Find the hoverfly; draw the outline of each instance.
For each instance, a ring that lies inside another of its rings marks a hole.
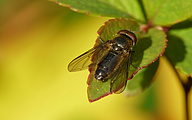
[[[136,44],[137,40],[137,39],[134,33],[130,31],[126,30],[120,30],[115,37],[111,40],[105,41],[105,42],[99,37],[98,37],[101,42],[102,43],[98,45],[89,50],[76,58],[70,62],[68,66],[68,70],[71,72],[83,70],[89,67],[94,66],[96,69],[90,72],[94,72],[94,78],[99,81],[105,82],[109,80],[110,80],[110,92],[120,93],[124,91],[128,77],[129,68],[130,64],[132,64],[130,59],[133,52],[132,47]],[[117,82],[121,83],[118,85],[114,84]]]

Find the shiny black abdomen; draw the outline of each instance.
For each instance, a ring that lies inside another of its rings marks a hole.
[[[95,73],[95,78],[98,80],[105,81],[105,78],[109,77],[107,76],[109,75],[113,72],[118,63],[119,63],[121,55],[116,52],[112,50],[111,50],[107,53],[108,54],[104,56],[100,62],[101,63],[98,63],[97,69]]]

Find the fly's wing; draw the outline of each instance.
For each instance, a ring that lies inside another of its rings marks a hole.
[[[112,75],[110,75],[111,82],[110,87],[110,92],[113,93],[119,94],[119,93],[123,92],[126,86],[126,84],[127,82],[129,69],[130,61],[131,54],[128,54],[128,56],[123,58],[123,59],[119,65],[119,66],[116,70]]]
[[[107,49],[104,47],[108,46],[105,44],[108,42],[104,42],[106,43],[103,43],[89,50],[76,58],[69,63],[68,67],[68,71],[73,72],[83,70],[89,67],[89,65],[93,64],[96,64],[104,53],[104,51]],[[94,58],[94,63],[93,62],[92,58],[93,60]]]

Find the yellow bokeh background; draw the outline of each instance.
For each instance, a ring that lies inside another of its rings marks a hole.
[[[0,120],[128,120],[184,120],[185,116],[184,101],[184,96],[182,88],[176,76],[165,58],[161,58],[159,68],[152,85],[144,92],[134,97],[127,98],[124,94],[110,95],[98,101],[91,103],[88,102],[87,95],[87,86],[86,82],[89,72],[86,70],[78,72],[70,73],[67,70],[67,66],[70,61],[87,50],[92,48],[98,35],[97,36],[97,31],[108,18],[88,16],[84,14],[74,12],[67,8],[60,6],[55,3],[49,1],[29,0],[21,0],[17,1],[11,0],[2,0],[0,3],[0,62],[1,66],[0,71]],[[190,93],[190,115],[192,120],[192,93]]]

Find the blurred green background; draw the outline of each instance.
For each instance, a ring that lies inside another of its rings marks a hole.
[[[67,8],[60,6],[53,2],[38,0],[0,0],[0,79],[0,120],[91,120],[149,120],[183,120],[185,112],[184,107],[184,95],[180,84],[170,66],[164,58],[161,59],[159,68],[153,83],[145,92],[134,97],[127,98],[124,94],[114,95],[110,95],[100,100],[93,103],[89,103],[87,97],[87,86],[86,82],[89,73],[88,70],[72,73],[67,72],[67,66],[70,61],[93,46],[97,37],[97,31],[108,18],[88,16],[84,14],[74,12]],[[190,92],[190,114],[192,111],[192,95]]]

